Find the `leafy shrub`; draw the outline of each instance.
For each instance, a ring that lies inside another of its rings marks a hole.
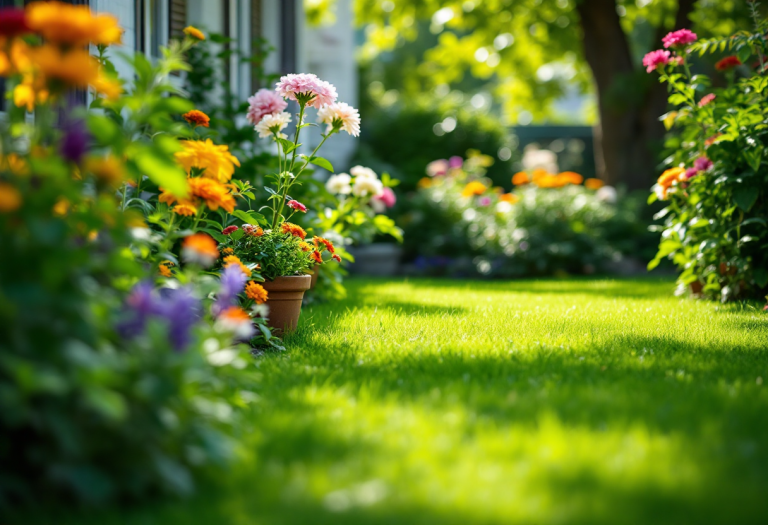
[[[663,200],[667,205],[656,217],[664,220],[658,254],[648,267],[653,267],[666,257],[679,268],[678,293],[689,290],[696,295],[727,300],[765,295],[768,284],[768,170],[766,166],[766,146],[768,138],[763,118],[767,110],[768,78],[764,76],[766,49],[765,33],[768,23],[759,21],[756,33],[740,32],[727,39],[696,41],[696,36],[685,30],[669,34],[664,41],[671,49],[653,52],[645,58],[649,71],[656,69],[670,88],[669,102],[677,108],[662,119],[674,131],[667,144],[671,152],[667,160],[670,168],[663,173],[655,186],[650,201]],[[689,53],[721,53],[726,50],[736,53],[719,61],[716,68],[724,73],[728,86],[712,90],[710,78],[700,74],[691,75]]]

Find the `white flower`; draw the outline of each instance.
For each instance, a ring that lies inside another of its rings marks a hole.
[[[552,151],[544,149],[539,149],[537,145],[530,144],[525,147],[522,162],[523,167],[525,171],[531,171],[535,169],[543,169],[550,173],[557,173],[559,172],[557,160],[557,155]]]
[[[352,193],[356,196],[360,197],[369,196],[379,196],[383,194],[383,185],[381,181],[376,178],[373,178],[367,175],[363,176],[359,174],[355,179],[352,189]]]
[[[335,128],[342,129],[351,135],[357,137],[360,133],[360,116],[358,110],[345,103],[336,103],[324,106],[319,109],[317,117],[318,122],[328,124],[327,133]]]
[[[271,137],[274,133],[278,133],[287,127],[288,123],[292,120],[290,114],[286,112],[281,112],[281,113],[266,115],[262,119],[255,127],[256,130],[261,138]]]
[[[601,201],[611,204],[616,203],[617,199],[617,193],[616,189],[610,186],[603,186],[596,191],[596,197]]]
[[[496,205],[496,212],[503,214],[510,213],[513,209],[513,205],[509,202],[503,201],[499,201]]]
[[[352,190],[351,183],[351,176],[345,173],[331,176],[326,183],[326,188],[330,193],[346,195],[350,194]]]
[[[377,179],[378,177],[376,173],[372,169],[358,165],[350,169],[350,174],[355,177],[369,177],[373,179]]]

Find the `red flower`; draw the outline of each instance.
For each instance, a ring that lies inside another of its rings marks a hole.
[[[227,227],[222,230],[222,234],[227,235],[229,235],[239,229],[236,225],[232,225]]]
[[[292,209],[300,211],[306,213],[307,211],[307,207],[301,203],[295,200],[290,200],[287,204],[288,207]]]
[[[716,97],[716,95],[711,93],[706,95],[699,101],[698,105],[699,107],[703,107],[707,105],[713,101]]]
[[[24,34],[31,32],[26,19],[24,10],[19,8],[5,8],[0,10],[0,35],[12,37]]]
[[[717,62],[715,65],[716,70],[720,71],[724,71],[732,68],[742,64],[742,63],[737,56],[728,56]]]
[[[335,255],[332,255],[332,259],[340,263],[342,261],[341,257],[337,254],[333,254]],[[768,309],[768,306],[765,308]]]
[[[321,264],[322,264],[323,261],[321,253],[317,251],[313,251],[312,253],[312,257],[316,263]]]

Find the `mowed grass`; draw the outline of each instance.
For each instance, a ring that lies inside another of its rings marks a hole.
[[[231,470],[219,473],[190,500],[44,520],[38,523],[91,525],[250,524],[645,524],[766,523],[768,519],[768,384],[768,318],[756,304],[725,305],[674,298],[670,281],[562,281],[482,282],[423,280],[399,281],[355,280],[346,301],[304,309],[301,330],[288,339],[288,352],[260,357],[252,390],[259,395],[248,408],[248,426],[239,430],[242,457]]]

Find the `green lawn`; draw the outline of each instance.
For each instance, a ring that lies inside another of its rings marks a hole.
[[[478,282],[427,280],[395,281],[352,280],[347,301],[304,309],[302,329],[288,340],[288,353],[260,358],[250,427],[242,430],[243,456],[236,466],[189,501],[162,504],[126,511],[39,521],[56,525],[295,524],[511,524],[524,523],[643,524],[766,523],[768,519],[768,384],[768,317],[756,305],[722,305],[675,298],[670,281],[566,281]]]

